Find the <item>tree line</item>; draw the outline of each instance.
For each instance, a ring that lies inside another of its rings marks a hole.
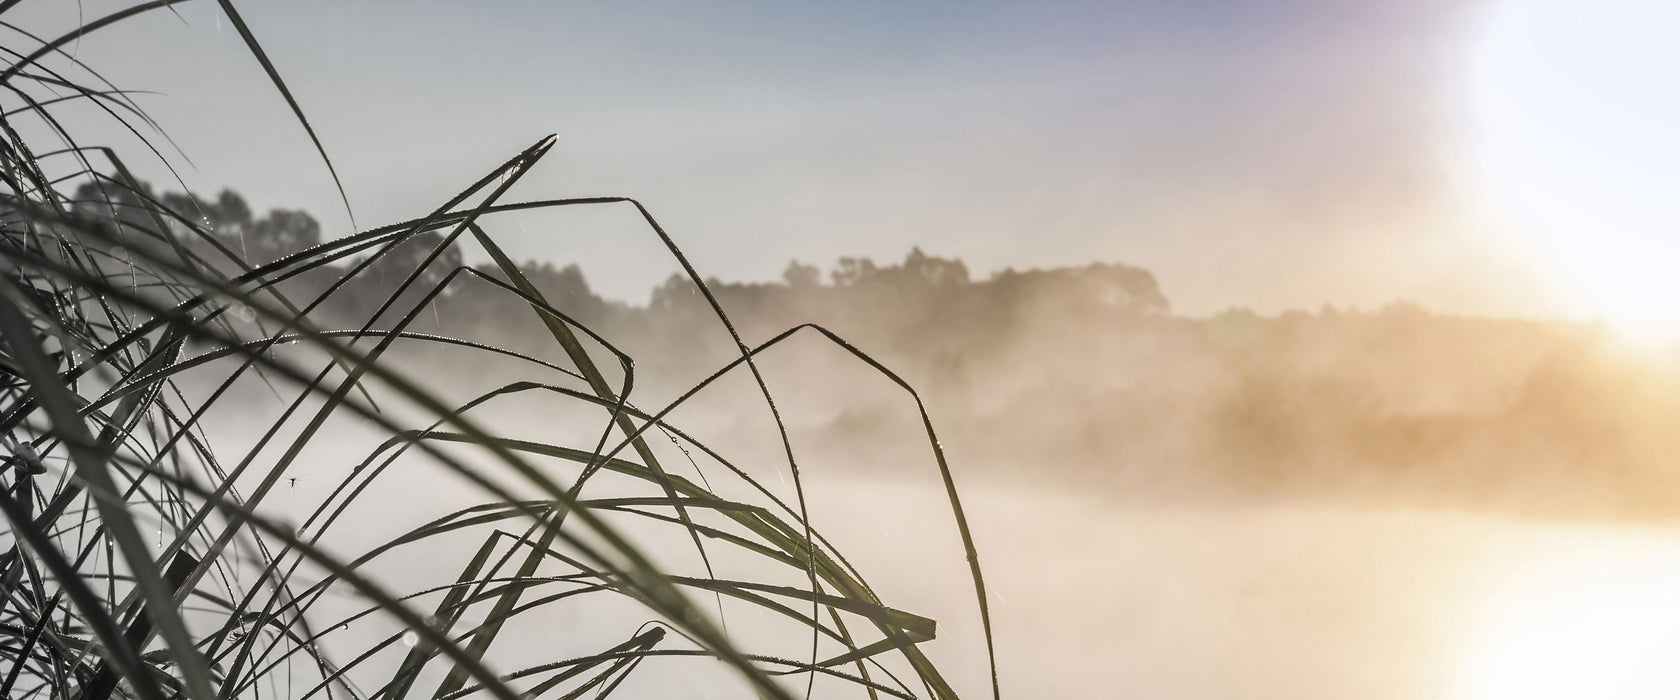
[[[705,282],[750,345],[800,323],[815,322],[843,336],[915,384],[936,415],[953,454],[975,465],[1119,487],[1310,491],[1388,484],[1372,492],[1422,494],[1422,500],[1548,488],[1543,498],[1620,499],[1614,507],[1680,511],[1663,493],[1680,493],[1680,473],[1667,466],[1680,437],[1664,427],[1680,419],[1680,395],[1617,359],[1605,330],[1590,324],[1453,317],[1401,302],[1370,311],[1329,307],[1264,316],[1239,307],[1207,318],[1178,317],[1150,271],[1116,262],[1042,270],[1003,270],[977,279],[962,261],[916,249],[899,262],[842,257],[830,270],[795,261],[773,282]],[[653,288],[643,304],[604,298],[591,287],[581,267],[533,260],[522,271],[548,302],[636,358],[642,395],[678,392],[739,355],[694,281],[676,274]],[[205,237],[187,240],[194,250],[259,264],[321,241],[320,226],[307,213],[278,208],[258,217],[236,193],[224,191],[213,199],[170,193],[157,196]],[[531,308],[489,280],[461,275],[417,319],[417,328],[539,354],[553,343],[531,321]],[[890,396],[849,384],[842,363],[788,375],[817,385],[823,410],[807,432],[851,449],[890,442],[881,433],[914,424]],[[349,265],[317,270],[286,283],[291,298],[308,301],[335,283],[345,287],[318,310],[322,326],[368,314],[359,300],[381,299],[443,240],[439,233],[419,233],[348,281]],[[400,311],[464,262],[452,249],[427,268]],[[78,193],[83,205],[122,215],[118,196],[88,186]],[[476,267],[485,279],[502,278],[494,266]],[[1581,486],[1566,493],[1554,487],[1563,481]]]

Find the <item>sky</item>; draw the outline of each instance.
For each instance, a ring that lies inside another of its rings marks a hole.
[[[421,216],[526,146],[557,133],[555,150],[513,191],[517,199],[626,194],[646,203],[704,274],[732,280],[775,280],[791,258],[829,268],[843,255],[898,261],[912,247],[963,259],[978,277],[1000,269],[1121,261],[1153,270],[1176,310],[1197,316],[1240,305],[1266,312],[1331,305],[1373,308],[1401,298],[1453,313],[1533,316],[1603,312],[1561,274],[1559,248],[1513,224],[1489,193],[1485,71],[1489,19],[1515,0],[1280,0],[969,2],[404,2],[294,0],[237,5],[293,91],[334,159],[361,228]],[[183,182],[199,192],[233,186],[259,207],[307,208],[336,236],[352,229],[324,165],[215,4],[187,3],[86,35],[70,49],[120,86],[161,92],[137,98],[192,162],[169,153]],[[515,257],[581,264],[593,287],[610,297],[638,302],[677,266],[625,206],[499,217],[489,227]],[[9,20],[54,35],[126,3],[25,1]],[[131,149],[133,166],[162,187],[170,177],[155,158]],[[108,119],[89,114],[85,126],[124,142]]]

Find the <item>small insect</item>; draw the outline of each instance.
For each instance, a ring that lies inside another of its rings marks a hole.
[[[289,477],[289,483],[290,487],[295,489],[297,483],[300,477]]]

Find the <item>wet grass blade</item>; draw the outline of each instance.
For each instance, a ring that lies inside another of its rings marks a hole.
[[[326,150],[301,107],[245,21],[230,0],[219,0],[220,6],[253,55],[257,59],[273,86],[283,97],[296,119],[304,129],[328,170],[344,206],[352,227],[356,227],[354,214],[341,180]]]
[[[189,697],[206,700],[213,697],[209,675],[175,606],[172,588],[164,583],[162,574],[142,540],[126,505],[112,499],[119,491],[110,474],[104,447],[95,442],[79,415],[72,393],[61,384],[44,352],[39,346],[27,319],[13,302],[17,290],[11,284],[0,285],[0,336],[4,337],[11,356],[17,360],[74,462],[78,477],[92,490],[102,523],[123,554],[125,563],[133,572],[146,601],[148,613],[168,644],[177,666],[181,670]]]

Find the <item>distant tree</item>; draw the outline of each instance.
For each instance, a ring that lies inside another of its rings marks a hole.
[[[694,308],[705,303],[698,287],[690,278],[679,273],[674,273],[654,289],[650,295],[649,310],[667,312]]]
[[[1096,263],[1085,267],[1019,271],[1008,269],[995,273],[983,288],[993,306],[1031,308],[1035,305],[1048,305],[1070,311],[1132,315],[1163,314],[1171,309],[1152,274],[1145,269],[1121,264]]]
[[[220,225],[227,225],[250,226],[253,219],[253,212],[243,197],[230,189],[223,189],[218,195],[215,205],[212,209],[214,216],[218,221]]]
[[[273,209],[264,218],[250,223],[248,231],[243,238],[244,248],[248,262],[259,265],[268,263],[292,253],[318,245],[321,241],[321,228],[316,219],[303,210]],[[457,251],[455,257],[460,258]]]
[[[959,259],[946,259],[927,255],[918,247],[913,247],[902,265],[902,279],[910,287],[945,287],[969,283],[969,273],[965,264]]]
[[[816,266],[804,265],[795,260],[791,260],[788,266],[784,271],[782,277],[786,284],[794,290],[808,290],[821,285],[821,272]]]
[[[421,270],[420,274],[383,316],[377,320],[381,323],[390,322],[409,310],[426,294],[436,287],[452,271],[462,265],[461,252],[454,246],[444,249],[438,257],[422,269],[421,265],[443,240],[443,235],[434,230],[413,235],[382,254],[335,295],[334,308],[355,318],[365,318],[381,305],[415,269]],[[453,290],[445,290],[444,296],[450,296]]]
[[[530,260],[520,268],[531,283],[548,302],[564,313],[585,323],[594,323],[605,317],[609,313],[611,305],[591,289],[581,268],[574,263],[559,267],[550,262],[539,263]]]
[[[1229,349],[1240,349],[1249,347],[1259,342],[1265,334],[1267,327],[1266,320],[1247,307],[1231,307],[1207,320],[1204,325],[1205,337],[1216,345]]]
[[[138,182],[133,188],[109,179],[94,179],[80,183],[71,199],[71,207],[79,215],[111,223],[125,236],[128,246],[139,246],[173,258],[181,252],[210,261],[226,261],[223,255],[209,255],[211,246],[207,237],[217,236],[209,222],[212,216],[222,218],[218,203],[200,201],[181,193],[155,194],[148,183]],[[237,215],[239,202],[232,202],[229,209]],[[96,242],[84,240],[84,244],[100,247]]]
[[[558,267],[551,262],[541,262],[530,261],[520,268],[532,284],[551,302],[561,304],[594,297],[580,267],[575,264]]]
[[[1080,274],[1089,291],[1101,305],[1134,313],[1160,314],[1170,311],[1170,305],[1152,273],[1143,268],[1119,264],[1096,263],[1083,269]]]
[[[75,191],[74,206],[84,214],[110,219],[147,231],[154,231],[157,225],[148,210],[151,200],[176,216],[162,216],[167,232],[189,247],[208,251],[202,232],[215,236],[221,243],[252,265],[261,265],[321,243],[320,224],[304,210],[272,209],[261,219],[254,217],[252,208],[243,196],[230,189],[224,189],[212,200],[189,193],[169,192],[154,196],[149,185],[140,182],[138,192],[105,180],[84,182]]]
[[[213,232],[231,241],[237,241],[252,226],[252,211],[242,196],[228,189],[223,189],[214,201],[203,199],[190,193],[166,192],[157,198],[160,203],[184,219]]]
[[[422,262],[443,242],[443,235],[435,230],[416,234],[399,244],[377,259],[363,274],[388,288],[393,289],[412,272],[421,267]],[[449,272],[462,265],[462,257],[458,248],[452,245],[446,249],[424,269],[413,285],[415,289],[428,290],[440,283]]]
[[[927,255],[918,247],[913,247],[902,264],[879,267],[870,259],[842,257],[837,268],[830,274],[836,286],[852,287],[870,284],[885,284],[896,288],[901,292],[911,292],[924,289],[949,287],[969,283],[969,274],[966,265],[959,259],[948,259]]]
[[[874,277],[877,273],[877,268],[874,262],[867,258],[843,257],[839,259],[837,268],[831,272],[831,278],[834,284],[841,287],[854,286]]]
[[[72,204],[76,211],[82,215],[116,220],[142,226],[148,218],[141,207],[142,196],[151,197],[150,187],[140,182],[141,192],[136,192],[105,180],[90,180],[79,185],[73,196]]]
[[[189,193],[166,193],[159,197],[159,202],[186,220],[202,226],[218,237],[229,248],[238,253],[251,265],[262,265],[321,243],[321,227],[314,217],[302,210],[275,208],[259,219],[254,217],[252,208],[239,193],[224,188],[213,201],[200,198]]]

